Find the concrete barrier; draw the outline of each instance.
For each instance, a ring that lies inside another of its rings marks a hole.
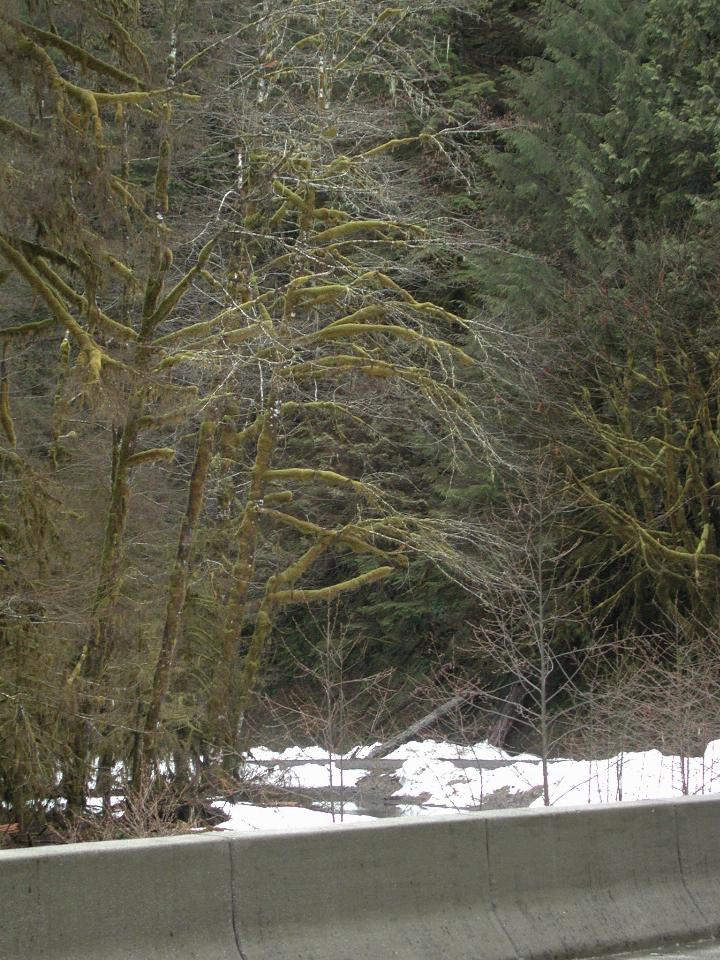
[[[228,839],[214,836],[82,844],[0,853],[0,960],[192,960],[239,960],[233,927],[229,849]]]
[[[713,937],[720,933],[720,799],[690,799],[673,802],[628,804],[568,810],[494,812],[467,816],[344,826],[303,833],[232,834],[79,845],[0,853],[0,960],[402,960],[554,960]]]

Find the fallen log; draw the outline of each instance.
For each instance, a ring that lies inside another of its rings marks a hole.
[[[465,695],[457,695],[436,708],[430,713],[415,722],[396,735],[375,747],[367,755],[367,759],[380,759],[412,739],[435,722],[465,704],[468,699]]]

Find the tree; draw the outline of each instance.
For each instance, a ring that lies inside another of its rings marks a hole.
[[[588,640],[589,629],[577,605],[573,605],[564,570],[566,556],[572,545],[561,542],[566,510],[556,488],[561,479],[554,475],[552,461],[546,456],[528,480],[522,480],[512,495],[508,521],[496,536],[499,543],[496,598],[492,608],[476,628],[472,651],[492,679],[477,684],[477,694],[490,703],[498,718],[487,735],[490,742],[502,748],[513,724],[517,724],[525,735],[538,740],[542,768],[544,804],[550,805],[548,764],[560,738],[553,732],[575,709],[586,659],[597,656],[599,648]],[[585,636],[582,648],[576,637],[583,627]]]
[[[569,583],[584,580],[589,609],[641,630],[658,625],[677,605],[691,619],[708,624],[715,615],[711,584],[717,562],[715,510],[713,504],[716,343],[710,316],[715,309],[711,250],[715,233],[716,150],[711,120],[718,94],[712,66],[717,56],[717,32],[707,4],[594,0],[575,4],[543,3],[535,35],[545,50],[514,75],[512,106],[519,118],[488,158],[497,180],[496,197],[516,218],[508,254],[492,254],[487,267],[499,267],[494,277],[486,276],[487,303],[521,304],[521,320],[537,334],[536,368],[542,401],[525,412],[538,433],[550,437],[572,479],[571,498],[581,495],[586,509],[578,518],[578,545],[566,574]]]
[[[107,677],[112,665],[129,654],[120,626],[131,498],[138,468],[174,459],[174,445],[152,442],[172,424],[184,420],[190,428],[200,406],[212,410],[213,397],[207,393],[197,402],[198,387],[184,384],[167,368],[159,331],[177,311],[212,254],[215,237],[199,248],[187,267],[173,267],[172,235],[167,220],[172,148],[177,130],[172,106],[198,100],[175,85],[178,31],[183,17],[180,6],[157,19],[159,49],[152,64],[141,46],[149,40],[136,9],[118,17],[100,4],[81,29],[80,44],[67,38],[82,4],[45,29],[20,16],[4,15],[1,24],[7,66],[24,85],[11,103],[12,110],[30,127],[8,118],[3,127],[30,171],[22,180],[13,169],[3,195],[4,222],[0,250],[16,278],[23,281],[47,313],[43,320],[3,328],[3,340],[64,332],[49,451],[53,469],[72,459],[59,431],[71,416],[76,421],[86,402],[112,436],[111,486],[102,538],[90,548],[97,551],[96,581],[83,633],[62,652],[55,694],[66,709],[70,755],[64,760],[65,792],[72,808],[82,808],[94,752],[110,733],[103,716],[112,705],[116,679]],[[166,613],[161,658],[174,646],[186,580],[186,556],[202,494],[209,430],[202,425],[187,514],[191,530],[183,529]],[[150,140],[156,150],[152,182],[133,182],[132,153]],[[72,430],[67,436],[93,450],[100,430],[91,422],[80,437]],[[51,150],[55,158],[50,189],[41,167]],[[16,438],[7,428],[10,417],[6,394],[6,437],[14,447]],[[80,83],[80,70],[92,74],[94,82]],[[27,222],[35,223],[36,239],[28,239]],[[101,755],[101,769],[109,769],[111,756]]]
[[[42,611],[34,642],[48,648],[45,693],[38,695],[37,676],[23,674],[20,653],[30,614],[18,608],[3,623],[3,652],[16,679],[3,699],[4,727],[22,705],[30,735],[8,746],[11,764],[4,776],[16,814],[52,795],[59,774],[72,811],[82,811],[91,778],[109,799],[112,767],[118,763],[132,776],[132,789],[141,797],[161,760],[175,752],[180,776],[187,733],[201,739],[203,757],[237,766],[239,724],[257,682],[275,617],[286,605],[322,601],[366,587],[404,569],[412,545],[428,549],[421,511],[414,514],[374,477],[334,470],[336,453],[368,432],[380,434],[390,411],[422,411],[422,430],[489,446],[488,434],[461,388],[463,368],[476,381],[478,340],[468,319],[413,295],[411,253],[430,241],[407,196],[392,194],[393,159],[410,146],[447,151],[439,135],[421,131],[390,137],[390,112],[373,99],[359,120],[354,97],[377,90],[377,67],[388,48],[401,65],[394,81],[413,117],[424,109],[423,70],[393,38],[411,15],[405,6],[381,11],[324,4],[296,10],[270,4],[249,10],[233,22],[225,6],[163,5],[123,9],[77,2],[50,20],[22,4],[0,18],[6,67],[20,80],[0,129],[13,151],[0,199],[7,290],[21,321],[2,325],[2,342],[27,345],[22,354],[3,354],[1,404],[5,459],[20,476],[16,503],[39,476],[52,492],[29,517],[27,542],[38,542],[48,504],[73,549],[66,559],[54,548],[47,568],[26,587]],[[319,584],[308,577],[337,554],[357,557],[357,570]],[[188,624],[198,609],[213,622],[205,650],[190,650]],[[15,382],[24,369],[43,402],[23,408]],[[209,9],[215,17],[212,36],[199,42],[198,23]],[[88,476],[108,477],[88,497]],[[29,288],[38,315],[20,306]],[[11,577],[28,579],[21,555]],[[57,366],[47,347],[60,341]]]
[[[599,611],[641,625],[658,627],[679,611],[693,623],[709,625],[717,618],[718,518],[713,492],[718,483],[715,425],[718,413],[716,392],[718,347],[716,324],[717,301],[714,215],[703,228],[696,222],[686,238],[666,237],[663,242],[635,245],[619,290],[608,288],[583,302],[606,327],[611,342],[596,358],[575,411],[587,446],[570,445],[567,453],[575,488],[584,502],[585,543],[576,560],[588,578],[589,591]]]

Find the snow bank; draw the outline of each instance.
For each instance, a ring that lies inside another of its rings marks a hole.
[[[279,806],[265,807],[244,803],[219,802],[212,805],[231,818],[215,829],[249,832],[268,829],[299,830],[343,822],[369,821],[373,818],[350,813],[341,814],[339,810],[335,814],[294,806]]]
[[[396,815],[410,817],[481,809],[491,797],[499,792],[511,797],[526,794],[528,806],[542,806],[542,765],[539,757],[528,754],[511,755],[484,742],[466,745],[434,740],[408,742],[386,758],[402,762],[395,775],[400,779]],[[553,807],[651,799],[666,799],[720,792],[720,739],[709,743],[702,757],[665,756],[657,750],[624,752],[610,758],[587,760],[552,759],[548,771],[550,802]],[[267,767],[258,769],[259,777],[297,789],[336,786],[354,787],[366,774],[367,770],[343,769],[343,761],[365,757],[376,744],[356,747],[344,755],[332,754],[320,746],[292,747],[279,752],[263,747],[253,748],[250,757]],[[255,830],[271,828],[302,829],[311,825],[372,819],[353,812],[342,815],[294,806],[261,807],[248,804],[218,804],[230,818],[224,829]],[[358,809],[352,804],[345,804],[345,811]],[[413,797],[414,804],[401,801]]]

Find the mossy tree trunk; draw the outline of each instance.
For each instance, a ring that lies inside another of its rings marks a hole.
[[[82,30],[74,3],[53,12],[18,2],[24,18],[0,14],[1,69],[22,78],[0,127],[13,161],[0,169],[0,253],[8,266],[10,296],[23,322],[0,325],[0,427],[5,451],[31,454],[61,491],[65,533],[77,551],[64,582],[57,553],[45,592],[57,606],[38,629],[53,653],[52,693],[27,743],[12,749],[28,764],[51,714],[60,719],[46,782],[62,774],[70,809],[82,812],[95,762],[102,797],[112,796],[115,763],[132,768],[138,794],[153,782],[155,761],[169,758],[189,729],[212,745],[213,758],[236,764],[239,727],[261,675],[278,611],[291,604],[320,603],[380,581],[402,567],[411,539],[406,517],[359,457],[349,469],[358,438],[382,432],[392,403],[423,405],[422,427],[464,443],[483,433],[461,384],[477,375],[472,331],[466,319],[413,294],[413,259],[428,236],[391,192],[395,157],[415,148],[446,155],[438,137],[408,129],[393,137],[373,116],[359,125],[353,89],[377,81],[366,62],[381,49],[389,70],[404,11],[377,11],[371,2],[298,10],[270,0],[258,26],[245,8],[237,11],[238,30],[218,30],[204,47],[197,18],[191,40],[183,40],[183,20],[198,15],[194,6],[151,1],[141,10],[86,3]],[[36,388],[17,383],[19,343],[35,348],[47,339],[59,343],[58,362],[50,376],[42,438],[20,397]],[[207,643],[197,659],[190,606],[199,597],[213,613]],[[232,444],[212,457],[215,412],[227,430],[232,409]],[[214,488],[214,464],[231,489],[226,512]],[[349,569],[329,583],[324,578],[338,553]],[[198,561],[197,597],[188,591],[191,562]],[[235,62],[258,64],[236,84]],[[287,17],[305,39],[288,44]],[[188,660],[174,690],[179,649]],[[413,115],[419,101],[408,96],[402,105]],[[217,650],[217,663],[207,667],[207,649]],[[12,775],[22,794],[26,775]],[[399,74],[416,68],[406,59]]]
[[[161,642],[153,677],[151,696],[137,739],[136,751],[133,760],[133,788],[136,794],[142,794],[148,771],[155,758],[155,741],[161,719],[162,709],[169,690],[188,582],[191,553],[196,528],[201,512],[205,486],[210,465],[216,424],[213,419],[204,421],[200,428],[189,486],[187,503],[178,541],[176,558],[169,585],[165,620]]]

